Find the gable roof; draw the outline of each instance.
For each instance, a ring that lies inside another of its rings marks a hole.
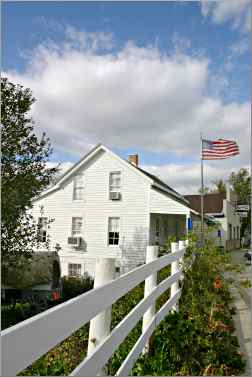
[[[188,206],[189,201],[157,177],[134,165],[128,161],[122,158],[100,143],[93,148],[76,163],[70,168],[61,176],[59,178],[54,184],[54,185],[45,190],[38,198],[34,199],[37,200],[46,195],[54,191],[58,190],[67,179],[76,172],[79,168],[102,150],[109,153],[118,159],[140,175],[146,180],[153,186],[167,193],[172,196],[177,200],[182,201],[184,205]]]
[[[146,171],[141,168],[137,167],[133,165],[134,167],[143,173],[151,179],[153,180],[153,186],[158,188],[167,192],[171,195],[176,197],[176,198],[181,200],[185,204],[189,204],[189,201],[183,196],[169,186],[159,178],[156,176]]]
[[[223,211],[223,199],[227,198],[225,193],[210,193],[212,194],[208,194],[204,195],[204,213],[211,214],[221,214]],[[195,210],[199,212],[201,211],[201,195],[185,195],[185,198],[190,202],[190,206]]]

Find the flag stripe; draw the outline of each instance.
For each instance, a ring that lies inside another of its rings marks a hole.
[[[236,142],[222,139],[218,139],[220,140],[209,141],[211,140],[202,140],[202,159],[208,160],[215,159],[223,159],[231,157],[239,154],[239,150],[238,146]]]
[[[214,146],[214,149],[219,150],[225,150],[229,148],[236,147],[238,146],[235,144],[229,144],[231,145],[221,146]]]
[[[239,149],[235,148],[233,148],[233,149],[226,152],[218,152],[207,150],[204,151],[203,154],[216,154],[216,156],[223,156],[227,154],[235,152],[239,152]]]
[[[219,151],[215,151],[208,149],[206,149],[202,152],[205,153],[212,153],[221,155],[231,152],[239,151],[240,150],[236,147],[232,147],[234,148],[230,148],[226,150],[221,151],[217,150]]]

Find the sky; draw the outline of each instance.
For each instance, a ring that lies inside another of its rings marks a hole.
[[[214,161],[204,161],[204,184],[211,187],[216,179],[227,179],[232,171],[237,171],[242,167],[249,168],[250,164],[250,35],[250,0],[222,0],[218,1],[141,1],[87,2],[83,1],[37,2],[8,1],[2,2],[2,72],[12,82],[30,88],[36,100],[31,110],[37,135],[45,132],[49,136],[54,150],[49,166],[61,162],[62,173],[98,143],[102,143],[127,160],[128,154],[138,153],[141,167],[158,176],[169,185],[183,194],[197,193],[200,186],[200,133],[208,140],[220,138],[236,140],[240,148],[240,155],[226,160]]]

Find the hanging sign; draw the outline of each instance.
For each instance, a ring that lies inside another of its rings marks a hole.
[[[240,212],[238,213],[241,218],[246,218],[248,215],[248,213],[246,212]]]
[[[187,224],[187,228],[188,230],[192,230],[193,225],[192,222],[192,218],[188,218]]]
[[[237,205],[237,211],[249,211],[249,205],[248,204],[245,204],[241,205]]]

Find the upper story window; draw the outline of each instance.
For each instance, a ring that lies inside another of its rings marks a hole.
[[[73,200],[83,200],[84,196],[84,179],[83,175],[78,175],[74,178],[73,187]]]
[[[119,217],[111,217],[109,218],[108,227],[108,244],[111,245],[119,245],[119,237],[120,231],[119,227],[120,219]]]
[[[73,217],[72,220],[72,236],[81,235],[82,231],[82,226],[83,220],[82,222],[82,217]]]
[[[121,172],[111,172],[109,178],[109,185],[110,199],[115,200],[121,199]]]
[[[48,218],[46,217],[39,217],[38,220],[38,241],[41,242],[46,242],[47,238],[47,230]]]

